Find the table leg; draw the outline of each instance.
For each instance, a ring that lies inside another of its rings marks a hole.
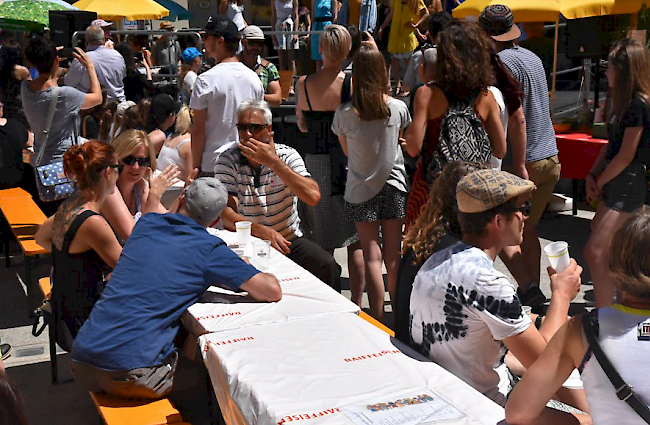
[[[572,188],[573,196],[572,211],[572,215],[577,215],[578,193],[578,180],[574,179],[572,179]]]
[[[34,304],[34,299],[33,277],[32,268],[37,261],[33,261],[38,259],[38,256],[28,256],[23,253],[24,263],[24,268],[25,284],[27,293],[28,311],[30,317],[32,317],[34,313],[34,309],[37,307]]]

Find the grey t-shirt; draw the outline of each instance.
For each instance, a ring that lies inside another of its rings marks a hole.
[[[406,104],[400,100],[390,99],[387,104],[390,110],[390,117],[381,120],[365,121],[361,120],[350,102],[344,104],[338,107],[335,113],[332,126],[332,130],[337,136],[346,136],[348,148],[348,173],[344,199],[351,203],[361,203],[369,200],[380,192],[385,184],[389,184],[401,191],[406,192],[406,174],[403,155],[398,142],[399,132],[411,123],[411,118]]]
[[[61,161],[64,153],[73,142],[75,126],[77,122],[78,113],[85,99],[84,93],[72,87],[59,87],[59,95],[55,111],[49,131],[46,150],[39,165],[43,165],[55,161]],[[33,166],[43,145],[44,139],[43,132],[46,126],[53,88],[49,88],[43,91],[33,92],[28,88],[28,81],[23,81],[21,88],[21,93],[24,111],[35,137],[34,146],[35,153],[32,157]]]

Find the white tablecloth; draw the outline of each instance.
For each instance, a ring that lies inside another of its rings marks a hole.
[[[306,319],[204,335],[199,339],[203,355],[226,423],[255,425],[259,424],[302,423],[306,425],[335,424],[355,424],[348,415],[351,410],[364,411],[366,415],[373,416],[367,406],[416,398],[424,394],[443,404],[449,404],[453,419],[441,423],[448,424],[495,424],[504,419],[504,409],[434,363],[415,360],[398,351],[388,335],[354,314],[338,314],[325,317]],[[428,420],[413,422],[384,422],[389,423],[439,423]],[[389,413],[401,414],[407,410],[396,408]]]
[[[283,295],[282,300],[276,303],[263,303],[247,301],[240,296],[224,289],[213,287],[194,305],[190,307],[183,317],[183,323],[193,335],[197,336],[206,333],[231,330],[264,324],[284,322],[303,318],[323,316],[336,313],[359,313],[359,307],[321,281],[303,268],[275,250],[271,248],[270,266],[266,271],[275,275],[280,283]],[[211,233],[219,236],[228,244],[236,242],[236,233],[210,229]]]

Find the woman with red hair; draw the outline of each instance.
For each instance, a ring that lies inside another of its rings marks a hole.
[[[63,154],[63,165],[66,176],[74,182],[77,190],[75,194],[62,203],[55,215],[48,218],[41,226],[36,235],[37,243],[53,253],[53,278],[52,301],[56,319],[64,322],[74,338],[88,316],[93,306],[98,299],[104,284],[105,272],[115,267],[122,249],[113,231],[107,221],[99,213],[106,198],[115,191],[119,165],[114,147],[94,140],[81,145],[73,145]],[[60,338],[58,334],[56,340],[66,345],[65,339]]]

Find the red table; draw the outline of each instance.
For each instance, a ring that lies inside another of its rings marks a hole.
[[[573,214],[577,215],[578,180],[585,180],[587,175],[591,169],[602,148],[607,145],[607,140],[592,138],[589,134],[583,133],[570,133],[568,134],[556,134],[557,143],[559,154],[559,160],[561,164],[561,177],[572,179],[573,189]]]

